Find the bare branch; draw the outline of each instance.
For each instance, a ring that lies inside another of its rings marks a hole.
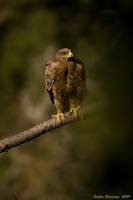
[[[0,153],[4,152],[12,148],[13,147],[15,147],[31,140],[40,136],[41,135],[56,129],[67,124],[73,123],[74,122],[79,121],[82,119],[89,118],[94,115],[95,107],[97,105],[90,105],[78,110],[78,117],[76,117],[72,114],[68,113],[65,114],[65,117],[61,118],[61,123],[58,122],[56,118],[52,119],[51,119],[40,124],[28,130],[15,135],[4,139],[2,140],[0,140]]]

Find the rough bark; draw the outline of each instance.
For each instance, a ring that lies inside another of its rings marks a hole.
[[[0,140],[0,153],[4,152],[12,148],[13,147],[15,147],[31,140],[40,136],[41,135],[56,129],[60,127],[74,122],[79,121],[83,119],[91,117],[94,115],[95,107],[97,105],[90,105],[78,110],[78,117],[75,117],[74,114],[67,113],[66,112],[65,117],[61,118],[61,123],[58,122],[56,118],[52,119],[51,119],[40,124],[34,127],[29,129],[29,130],[19,133],[10,137],[6,138],[2,140]]]

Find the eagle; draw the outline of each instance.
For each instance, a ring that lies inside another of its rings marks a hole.
[[[69,111],[70,113],[74,112],[75,117],[76,116],[78,115],[77,110],[80,108],[85,96],[87,92],[86,87],[86,75],[84,66],[83,62],[75,58],[74,58],[73,54],[70,49],[66,48],[63,48],[58,51],[55,55],[53,59],[46,62],[45,73],[45,78],[46,88],[52,102],[55,106],[57,111],[57,114],[51,116],[58,119],[58,122],[61,122],[61,116],[64,116],[64,113]]]

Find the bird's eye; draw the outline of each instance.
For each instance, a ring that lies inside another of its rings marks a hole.
[[[63,55],[66,55],[66,52],[63,52]]]

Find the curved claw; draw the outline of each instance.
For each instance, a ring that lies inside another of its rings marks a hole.
[[[76,118],[78,114],[77,115],[77,111],[80,107],[81,108],[80,104],[79,106],[75,108],[71,108],[70,111],[71,114],[73,111]]]
[[[57,113],[57,115],[52,115],[53,118],[57,118],[57,119],[60,124],[61,120],[61,115],[63,118],[64,114],[62,113]]]

